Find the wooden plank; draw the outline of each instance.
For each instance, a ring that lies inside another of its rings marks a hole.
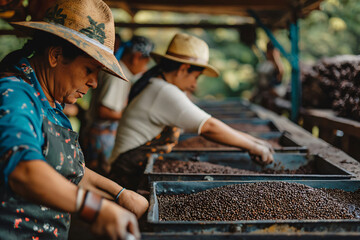
[[[133,28],[131,29],[138,28],[178,28],[185,29],[196,28],[209,29],[224,28],[239,29],[243,28],[245,24],[236,24],[232,25],[226,24],[208,24],[204,23],[198,24],[171,24],[151,23],[128,23],[119,22],[115,23],[115,26],[125,28]],[[246,26],[248,25],[247,23]]]
[[[128,1],[120,0],[107,0],[106,3],[110,6],[114,6],[119,3],[126,2],[129,6],[134,7],[140,9],[145,9],[151,6],[165,6],[169,7],[173,6],[180,7],[186,6],[201,7],[208,6],[212,7],[216,6],[221,8],[224,7],[236,7],[246,9],[250,8],[255,9],[263,9],[272,10],[283,9],[287,8],[295,2],[291,0],[274,0],[270,1],[266,0],[254,0],[250,1],[246,0],[224,0],[220,1],[216,0],[199,0],[195,1],[191,0],[154,0],[150,1],[146,0],[126,0]]]
[[[332,146],[321,139],[313,137],[311,134],[299,126],[295,124],[288,119],[284,117],[278,115],[266,109],[256,105],[252,105],[252,110],[256,112],[261,118],[266,119],[272,120],[281,131],[286,131],[290,133],[292,139],[301,145],[306,146],[309,150],[309,154],[316,154],[339,166],[356,175],[356,179],[360,179],[360,163],[350,156],[344,152]]]
[[[301,113],[305,118],[305,116],[313,121],[315,125],[324,126],[328,128],[340,130],[349,135],[359,137],[360,139],[360,123],[356,121],[344,118],[338,117],[335,115],[333,111],[329,110],[308,109],[301,112],[303,113]]]

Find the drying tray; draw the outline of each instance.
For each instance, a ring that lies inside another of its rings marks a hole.
[[[259,181],[160,181],[151,183],[150,202],[150,206],[147,218],[147,222],[152,231],[159,233],[161,232],[182,234],[187,233],[199,234],[220,233],[267,233],[267,229],[271,228],[274,229],[273,233],[277,233],[277,229],[281,232],[295,232],[300,235],[307,232],[335,233],[354,232],[360,233],[360,219],[315,220],[255,220],[233,221],[159,221],[159,217],[157,196],[161,194],[187,194],[194,193],[208,189],[234,184],[241,184],[257,182],[263,182]],[[345,191],[357,191],[360,187],[360,181],[346,180],[287,180],[284,182],[291,182],[303,184],[316,188],[341,189]]]
[[[149,156],[147,165],[145,169],[144,173],[148,178],[149,182],[156,181],[178,181],[215,180],[275,180],[297,179],[301,180],[314,179],[349,179],[355,177],[353,174],[317,155],[311,155],[299,153],[295,154],[279,153],[274,153],[274,163],[264,166],[263,166],[252,160],[248,154],[243,152],[235,151],[230,152],[216,151],[211,152],[201,151],[175,151],[170,153],[160,155],[156,154],[152,154]],[[165,160],[197,161],[202,162],[206,162],[240,169],[244,169],[259,172],[263,169],[270,169],[279,170],[284,169],[295,170],[305,165],[310,161],[315,161],[315,167],[318,173],[314,174],[269,174],[265,173],[251,174],[226,174],[204,173],[170,173],[154,172],[153,170],[155,161],[162,161],[157,159],[160,157]]]

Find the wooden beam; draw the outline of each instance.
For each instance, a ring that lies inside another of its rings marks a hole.
[[[14,35],[18,37],[27,37],[27,35],[22,33],[22,32],[14,30],[0,30],[0,36],[7,35]]]
[[[292,4],[294,0],[271,0],[273,1],[265,0],[251,0],[253,1],[245,0],[224,0],[220,1],[216,0],[198,0],[195,2],[192,0],[151,0],[153,1],[145,0],[108,0],[107,2],[110,6],[117,3],[121,2],[125,2],[132,7],[141,9],[145,9],[152,6],[171,6],[175,7],[190,6],[197,8],[206,7],[204,6],[213,7],[215,6],[220,8],[225,7],[236,7],[245,9],[249,8],[258,9],[271,9],[275,10],[285,8]]]
[[[132,9],[141,10],[162,11],[176,12],[183,13],[196,13],[213,14],[218,15],[223,14],[241,16],[248,16],[245,10],[241,8],[231,7],[224,8],[212,7],[203,7],[199,8],[194,6],[184,6],[180,7],[174,6],[169,6],[153,5],[151,6],[140,6],[142,7],[133,6]]]
[[[226,24],[210,24],[206,23],[192,24],[172,24],[152,23],[130,23],[119,22],[115,23],[115,27],[129,28],[133,29],[138,28],[179,28],[184,29],[197,28],[210,29],[223,28],[227,28],[240,29],[249,24],[250,23],[242,24],[236,24],[232,25]]]
[[[136,12],[132,10],[127,2],[123,1],[118,1],[114,2],[116,1],[107,0],[107,1],[105,0],[105,4],[106,3],[112,8],[120,8],[127,12],[131,17],[134,17],[136,13]]]

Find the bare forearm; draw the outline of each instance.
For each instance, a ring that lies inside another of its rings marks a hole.
[[[123,189],[120,185],[115,182],[100,175],[87,168],[85,170],[85,174],[82,180],[79,185],[87,189],[97,193],[104,197],[109,199],[114,200],[118,193]],[[137,193],[130,190],[123,190],[120,195],[117,203],[121,206],[131,211],[139,218],[145,213],[149,205],[147,200],[142,196]]]
[[[33,160],[29,161],[24,161],[20,162],[9,176],[9,186],[14,192],[31,201],[59,210],[69,212],[75,212],[76,204],[77,186],[69,181],[58,173],[52,167],[42,160]]]
[[[101,119],[106,120],[119,120],[122,116],[122,112],[113,111],[113,110],[102,105],[100,105],[98,110],[98,114]]]
[[[219,120],[214,118],[210,118],[203,126],[201,130],[201,135],[210,140],[224,144],[237,147],[242,148],[247,150],[252,148],[254,145],[253,137],[252,137],[247,134],[238,131],[230,127],[224,123]]]
[[[87,168],[85,168],[85,172],[84,176],[79,185],[85,188],[86,189],[93,191],[108,199],[109,199],[113,200],[114,198],[117,194],[122,188],[120,185],[109,179],[102,176]]]

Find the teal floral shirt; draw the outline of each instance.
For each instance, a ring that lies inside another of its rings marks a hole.
[[[83,176],[85,164],[80,147],[77,140],[78,136],[72,129],[70,122],[63,112],[60,104],[56,103],[56,107],[52,108],[47,100],[34,72],[27,59],[23,58],[15,68],[25,73],[27,80],[13,76],[0,78],[0,201],[0,239],[67,239],[70,222],[70,214],[50,209],[44,206],[35,204],[12,192],[8,184],[9,175],[21,161],[44,160],[58,172],[72,182],[78,184]]]

